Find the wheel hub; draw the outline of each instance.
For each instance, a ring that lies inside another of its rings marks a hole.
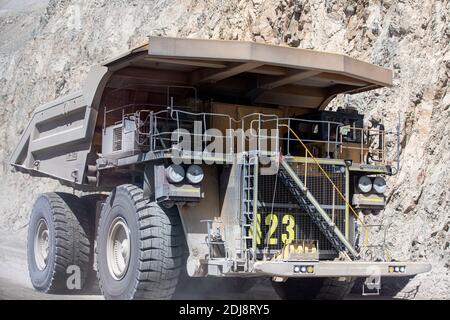
[[[49,232],[47,224],[45,220],[41,219],[38,224],[35,235],[34,242],[34,254],[35,262],[37,267],[40,271],[44,270],[47,265],[49,253]]]
[[[107,262],[109,271],[111,276],[116,280],[121,280],[125,275],[127,271],[129,263],[130,257],[130,234],[128,226],[126,222],[123,218],[120,217],[115,219],[112,223],[108,233],[107,244]]]

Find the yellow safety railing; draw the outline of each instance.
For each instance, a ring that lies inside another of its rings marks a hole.
[[[294,136],[301,144],[305,149],[306,151],[306,155],[309,155],[311,158],[319,168],[324,175],[328,180],[339,195],[345,202],[348,207],[353,214],[356,218],[361,224],[364,229],[364,246],[368,246],[368,228],[364,222],[350,204],[346,198],[329,176],[328,174],[323,168],[307,147],[293,129],[291,129],[288,125],[280,124],[279,125],[279,126],[283,126],[288,128]],[[306,185],[306,175],[305,177],[305,187]]]

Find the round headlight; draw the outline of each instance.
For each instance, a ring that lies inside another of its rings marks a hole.
[[[378,193],[384,193],[386,190],[386,182],[384,178],[380,177],[376,177],[374,180],[373,185],[374,190]]]
[[[366,176],[362,176],[361,178],[360,176],[358,183],[358,187],[361,192],[366,193],[370,192],[372,188],[372,182],[370,178]]]
[[[169,182],[174,183],[179,183],[183,181],[185,176],[185,172],[184,168],[181,165],[173,164],[166,168],[166,176]]]
[[[204,177],[204,173],[202,168],[198,165],[190,165],[186,173],[186,176],[189,182],[193,184],[197,184],[201,182],[202,181]]]

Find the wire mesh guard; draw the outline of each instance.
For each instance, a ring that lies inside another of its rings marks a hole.
[[[302,240],[313,240],[318,241],[320,254],[337,254],[331,244],[304,210],[300,207],[292,194],[275,175],[259,176],[258,189],[258,200],[259,204],[257,222],[257,254],[274,254],[280,251],[286,243]],[[345,201],[339,197],[331,184],[321,172],[317,164],[308,163],[306,167],[306,185],[325,211],[340,230],[344,233],[346,224]],[[341,190],[345,190],[345,171],[342,166],[322,164],[322,168],[326,171],[336,186]],[[301,180],[305,182],[305,162],[292,162],[291,165]]]

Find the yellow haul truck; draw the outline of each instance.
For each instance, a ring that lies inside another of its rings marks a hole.
[[[109,299],[171,299],[181,276],[237,278],[270,277],[277,292],[284,298],[307,298],[340,299],[348,293],[356,278],[365,278],[370,289],[379,290],[379,278],[410,276],[431,270],[430,264],[392,261],[382,245],[373,243],[367,237],[370,226],[365,221],[368,215],[376,214],[385,207],[386,175],[396,174],[397,165],[387,159],[385,138],[392,133],[376,122],[365,126],[363,116],[351,109],[323,110],[339,94],[352,94],[392,85],[392,74],[390,70],[342,55],[249,42],[150,37],[149,43],[92,69],[81,91],[58,99],[36,109],[11,159],[16,170],[34,176],[51,177],[83,194],[49,193],[38,196],[31,215],[28,234],[28,263],[32,284],[38,291],[59,293],[67,290],[67,268],[77,266],[81,273],[81,285],[87,285],[91,272],[96,272],[102,294]]]

